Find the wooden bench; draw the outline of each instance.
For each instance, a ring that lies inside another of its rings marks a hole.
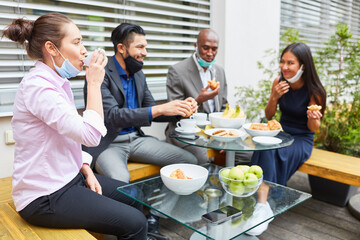
[[[139,163],[129,162],[127,166],[130,174],[130,180],[131,182],[134,181],[148,177],[159,174],[161,166],[155,166],[157,165]]]
[[[350,156],[333,152],[328,151],[314,148],[311,156],[298,170],[305,173],[315,176],[354,186],[360,187],[360,158]]]
[[[74,240],[79,240],[104,239],[104,235],[96,233],[89,232],[83,229],[56,229],[40,227],[32,225],[23,220],[17,212],[16,212],[11,195],[12,185],[10,177],[0,179],[0,239],[5,240],[9,239],[24,240],[32,239],[37,240],[65,240],[69,239]],[[128,167],[131,177],[131,181],[135,181],[147,177],[158,174],[161,167],[149,164],[129,163]]]

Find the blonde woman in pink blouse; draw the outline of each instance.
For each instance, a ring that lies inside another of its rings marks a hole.
[[[83,67],[83,60],[87,52],[82,43],[82,37],[78,28],[67,16],[57,13],[50,13],[40,17],[35,21],[17,19],[3,31],[3,36],[23,45],[27,39],[26,45],[28,56],[37,61],[35,65],[20,83],[14,104],[12,124],[16,143],[15,152],[12,195],[18,212],[28,222],[36,225],[55,228],[84,228],[91,231],[107,234],[116,235],[120,239],[147,239],[147,221],[141,210],[141,206],[133,200],[118,192],[116,188],[126,183],[94,174],[89,166],[92,158],[81,152],[81,144],[88,146],[95,146],[99,144],[101,137],[107,133],[103,121],[103,111],[100,87],[104,77],[104,68],[107,63],[107,59],[104,54],[96,50],[90,64],[86,69],[88,95],[86,109],[81,117],[76,108],[68,79],[79,74]]]

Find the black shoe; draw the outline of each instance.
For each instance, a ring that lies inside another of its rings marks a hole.
[[[148,223],[148,235],[149,235],[156,238],[158,240],[168,240],[170,239],[166,236],[161,234],[158,229],[159,225],[159,217],[154,215],[150,213],[149,214],[147,219]]]

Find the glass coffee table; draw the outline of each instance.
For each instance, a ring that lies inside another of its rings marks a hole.
[[[190,239],[214,239],[219,240],[226,239],[230,239],[243,234],[264,222],[286,211],[311,197],[311,195],[303,192],[280,185],[265,181],[269,188],[267,196],[266,205],[258,202],[258,193],[248,197],[244,198],[235,197],[228,194],[224,191],[219,181],[218,172],[222,167],[212,164],[204,165],[209,171],[209,176],[207,181],[201,189],[190,195],[178,195],[166,188],[162,181],[160,176],[123,186],[118,188],[118,190],[146,206],[173,220],[178,222],[196,232],[197,238]],[[213,224],[202,219],[202,215],[224,206],[230,205],[242,211],[241,215],[218,224]]]
[[[199,138],[195,140],[190,140],[179,137],[174,138],[183,143],[198,147],[207,148],[218,150],[222,150],[226,151],[226,166],[234,166],[235,160],[235,151],[259,151],[277,149],[290,146],[294,142],[294,138],[289,134],[284,132],[280,132],[279,134],[274,137],[281,139],[281,143],[273,144],[267,144],[267,145],[255,143],[252,136],[250,136],[243,130],[242,135],[237,140],[230,142],[220,142],[215,140],[211,137],[207,136],[205,133],[201,132],[195,134],[199,136]]]

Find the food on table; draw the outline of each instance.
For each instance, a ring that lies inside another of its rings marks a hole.
[[[307,107],[309,110],[314,111],[318,111],[322,109],[322,106],[318,105],[311,105]]]
[[[174,170],[170,175],[170,178],[181,179],[193,179],[191,178],[186,176],[183,170],[179,169]]]
[[[241,195],[256,191],[259,185],[259,179],[263,176],[263,171],[261,167],[257,165],[248,166],[246,165],[238,165],[231,168],[225,168],[220,171],[220,178],[223,183],[223,187],[226,188],[226,191],[230,191],[233,194],[237,195]]]
[[[212,134],[212,135],[219,136],[223,136],[227,135],[227,134],[226,130],[216,130],[218,131],[214,131]]]
[[[241,110],[239,105],[236,106],[236,110],[232,108],[229,104],[226,104],[226,108],[223,113],[222,116],[222,118],[244,118],[245,116],[244,112],[242,111]]]
[[[239,135],[238,131],[234,130],[228,130],[230,131],[224,130],[219,130],[215,131],[211,134],[215,136],[228,137],[235,137],[239,136]]]
[[[229,136],[239,136],[239,135],[238,131],[234,130],[229,130],[229,134],[228,132]]]
[[[205,127],[205,131],[206,130],[210,129],[215,128],[209,125],[206,125]]]
[[[276,120],[275,119],[273,120],[268,121],[268,122],[267,124],[270,130],[278,130],[282,128],[281,124]]]
[[[215,79],[211,79],[213,80],[209,80],[208,83],[209,84],[211,89],[214,90],[220,85],[220,82],[216,82]]]
[[[249,128],[253,130],[258,130],[267,131],[274,130],[278,130],[282,128],[281,124],[276,120],[269,120],[266,126],[266,124],[259,123],[255,123],[251,124]]]
[[[260,123],[254,123],[252,124],[251,124],[249,128],[253,130],[260,130],[269,131],[270,129],[267,125]]]
[[[226,104],[226,107],[222,115],[223,118],[230,118],[235,111],[229,104]]]

